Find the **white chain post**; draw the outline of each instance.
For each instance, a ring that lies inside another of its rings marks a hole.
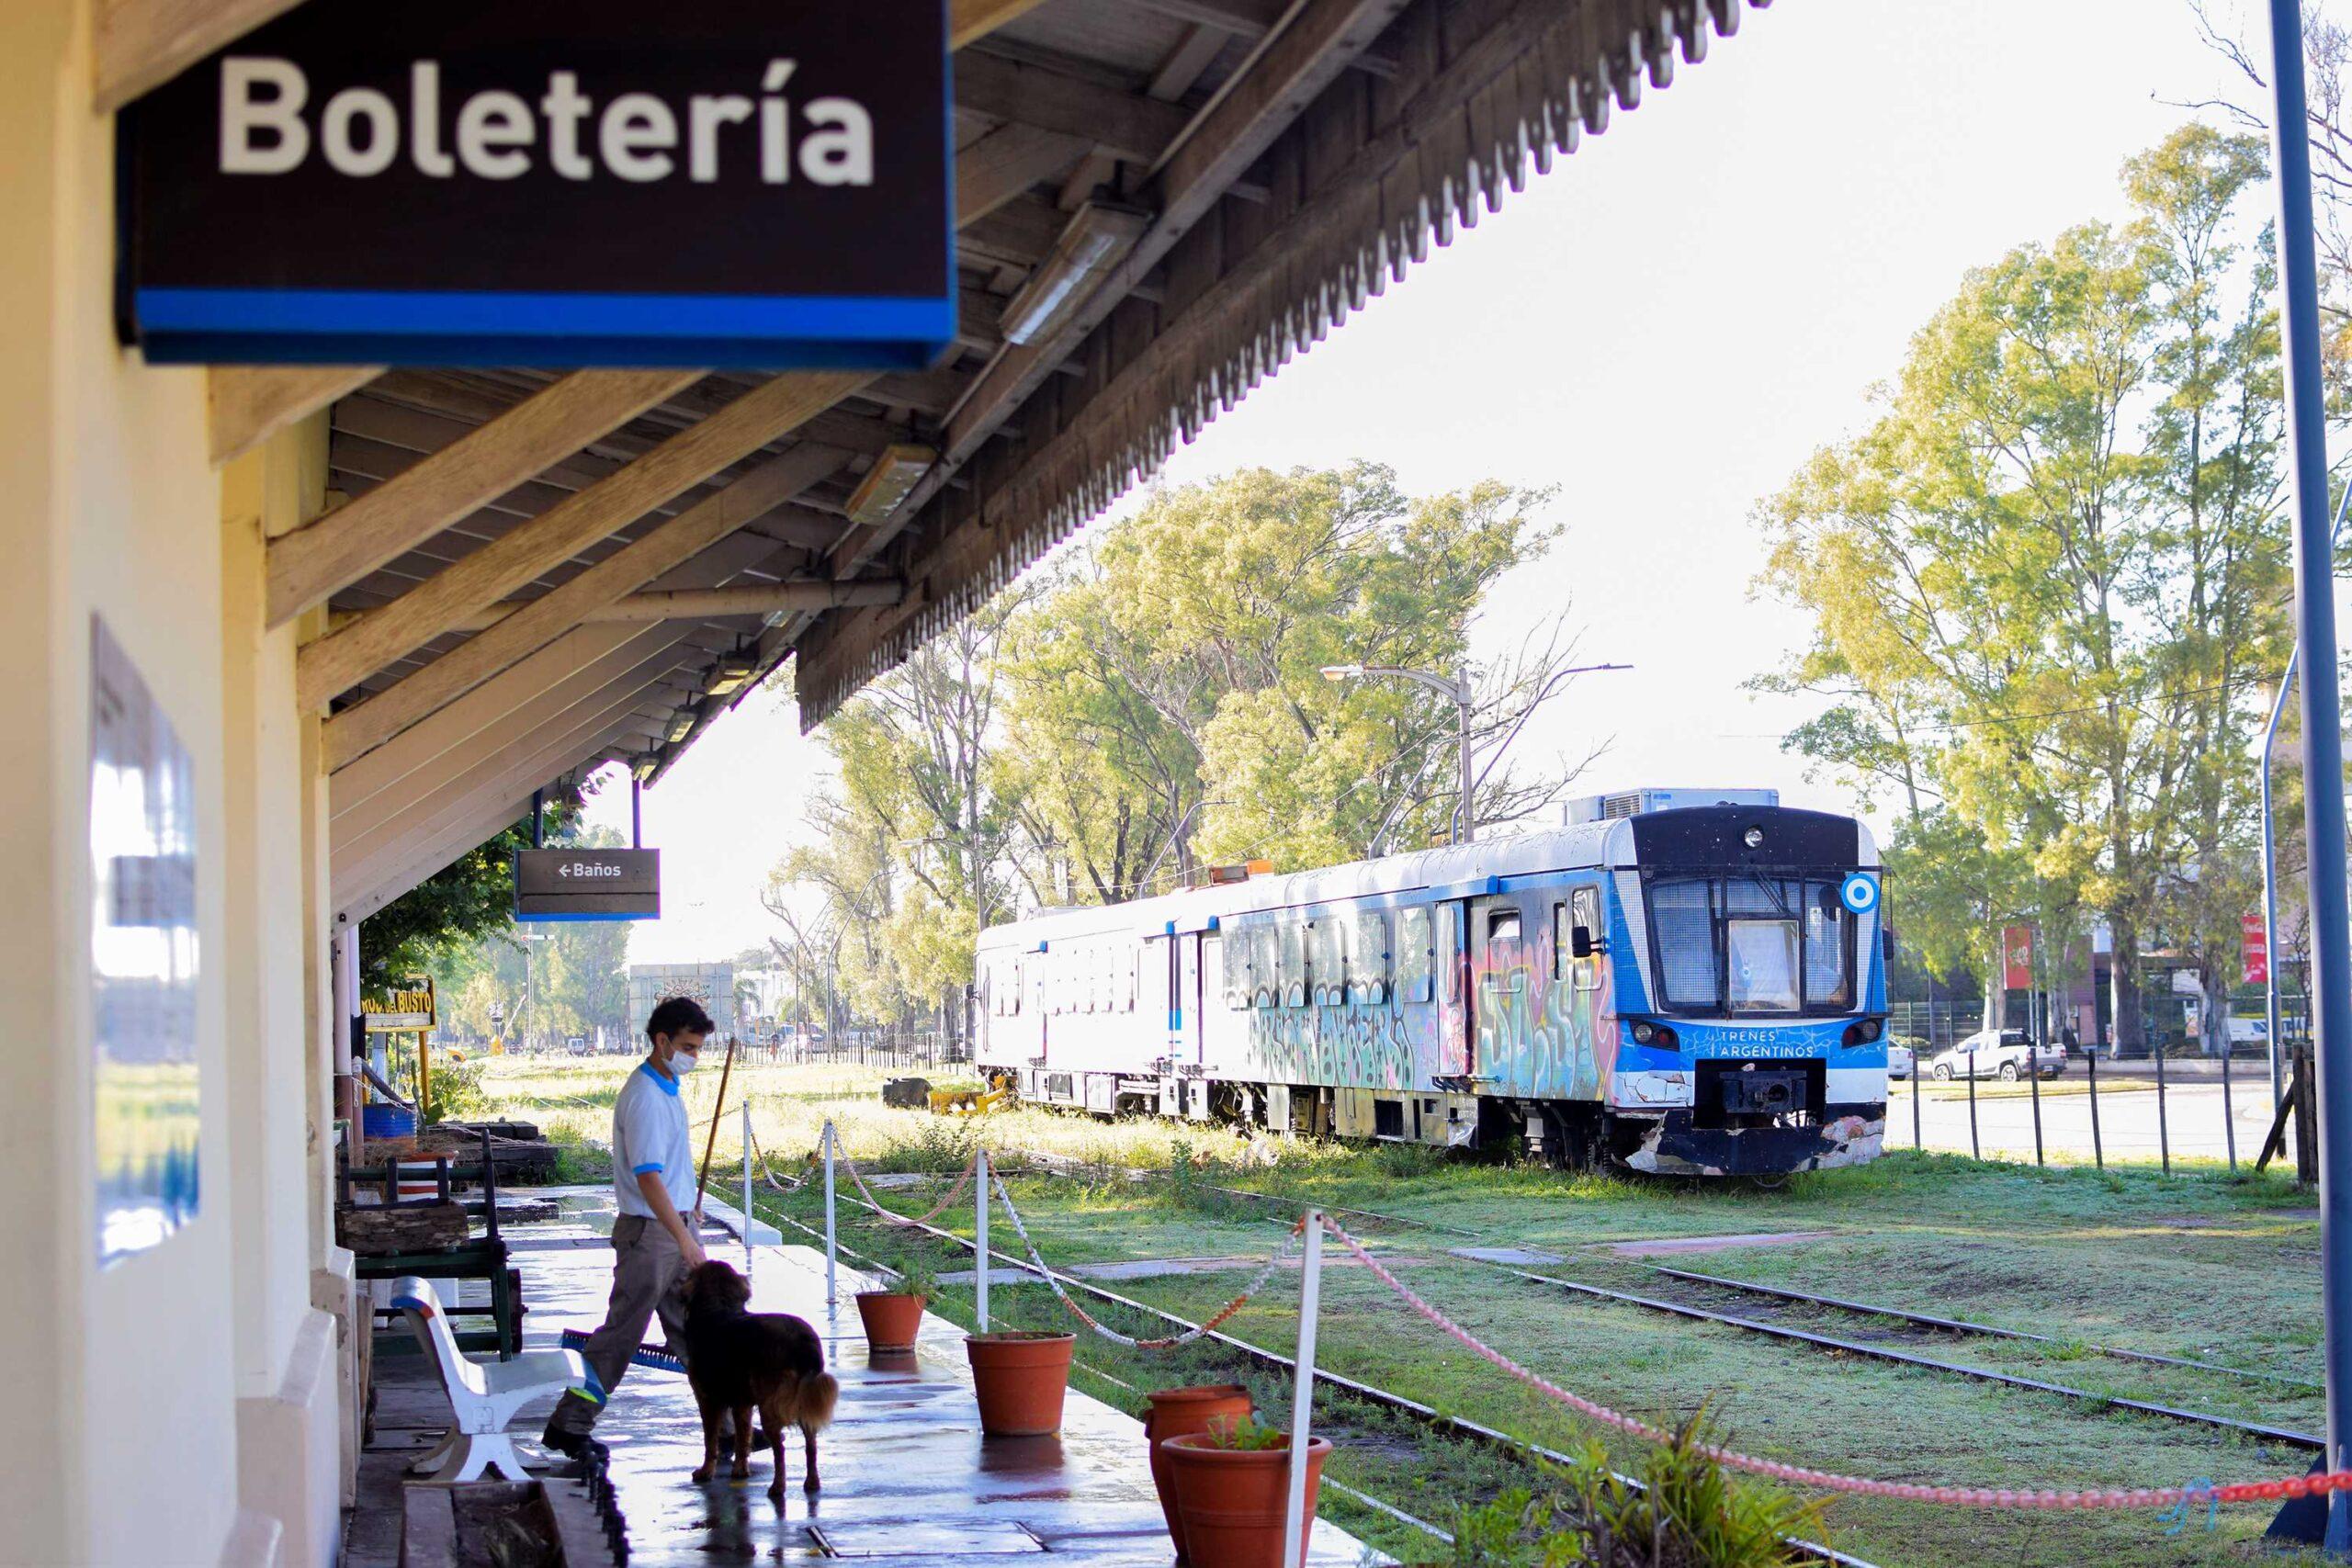
[[[824,1125],[822,1139],[824,1160],[826,1276],[829,1316],[836,1311],[837,1300],[836,1272],[835,1159],[836,1135],[832,1122],[829,1120]]]
[[[741,1106],[742,1134],[742,1237],[746,1257],[747,1276],[752,1263],[752,1240],[753,1185],[752,1177],[752,1142],[750,1107],[747,1097]]]
[[[1298,1339],[1295,1366],[1295,1395],[1290,1442],[1283,1547],[1283,1568],[1304,1568],[1305,1501],[1307,1474],[1306,1455],[1311,1434],[1311,1416],[1324,1216],[1317,1210],[1306,1213]]]
[[[977,1187],[976,1206],[976,1271],[977,1321],[978,1332],[986,1334],[990,1328],[989,1296],[989,1224],[990,1201],[990,1178],[987,1151],[982,1147],[976,1155]]]

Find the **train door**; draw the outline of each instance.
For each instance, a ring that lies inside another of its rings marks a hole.
[[[1174,989],[1170,1016],[1171,1054],[1179,1060],[1197,1064],[1203,1061],[1205,1002],[1204,981],[1208,959],[1214,956],[1217,942],[1215,937],[1190,931],[1176,937]]]
[[[1530,1010],[1538,1000],[1538,979],[1531,960],[1536,933],[1527,929],[1527,917],[1516,897],[1492,897],[1469,900],[1468,912],[1474,1051],[1478,1077],[1492,1081],[1491,1093],[1525,1093],[1526,1056],[1532,1039]]]
[[[1465,1077],[1480,1070],[1474,1047],[1474,1021],[1471,1002],[1468,903],[1455,899],[1436,906],[1436,997],[1439,1022],[1438,1075],[1442,1077]]]

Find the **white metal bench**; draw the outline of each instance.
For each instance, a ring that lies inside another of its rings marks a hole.
[[[424,1352],[438,1372],[452,1406],[453,1427],[439,1446],[409,1468],[413,1473],[440,1483],[471,1482],[492,1471],[516,1483],[530,1480],[504,1428],[522,1406],[539,1396],[573,1390],[602,1404],[605,1393],[579,1353],[567,1349],[530,1351],[503,1361],[470,1359],[459,1349],[437,1293],[427,1280],[412,1275],[390,1282],[390,1305],[404,1313]]]

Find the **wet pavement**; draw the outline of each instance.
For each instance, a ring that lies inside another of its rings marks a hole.
[[[628,1528],[631,1568],[855,1559],[882,1566],[1044,1556],[1105,1568],[1167,1564],[1172,1560],[1138,1420],[1071,1389],[1060,1434],[1052,1438],[982,1438],[958,1326],[927,1314],[913,1353],[869,1354],[851,1296],[865,1280],[843,1266],[838,1312],[826,1312],[823,1256],[813,1248],[713,1242],[711,1255],[750,1269],[756,1311],[797,1313],[818,1329],[842,1393],[834,1423],[819,1440],[822,1491],[804,1494],[797,1436],[786,1441],[789,1472],[781,1505],[769,1500],[770,1461],[757,1455],[750,1480],[695,1484],[688,1475],[702,1453],[699,1415],[683,1376],[637,1367],[616,1392],[595,1435],[610,1447],[610,1473]],[[524,1279],[528,1348],[553,1347],[565,1328],[593,1328],[601,1321],[610,1281],[610,1199],[572,1193],[559,1222],[516,1229],[511,1237]],[[396,1517],[387,1541],[383,1506],[397,1513],[397,1461],[429,1440],[423,1426],[447,1417],[436,1388],[417,1383],[422,1363],[379,1360],[379,1434],[363,1467],[362,1517],[354,1520],[348,1559],[354,1568],[374,1568],[397,1543]],[[1379,1560],[1342,1530],[1318,1520],[1309,1562],[1326,1568]],[[510,1429],[534,1438],[551,1402],[526,1408]]]

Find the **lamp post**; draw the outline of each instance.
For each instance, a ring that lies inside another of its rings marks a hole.
[[[1472,842],[1476,834],[1472,806],[1476,776],[1474,772],[1473,734],[1474,688],[1466,671],[1454,676],[1401,667],[1372,666],[1358,663],[1324,666],[1319,672],[1328,680],[1338,682],[1378,675],[1409,681],[1442,694],[1455,705],[1458,725],[1458,779],[1453,842],[1459,844]],[[1521,716],[1521,724],[1558,681],[1574,674],[1631,669],[1628,665],[1609,663],[1557,671]],[[1518,731],[1516,725],[1501,744],[1506,747]]]

